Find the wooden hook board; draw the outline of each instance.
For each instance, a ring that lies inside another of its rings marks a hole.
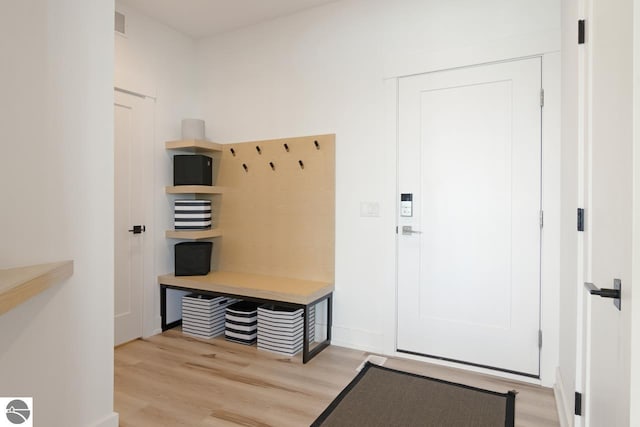
[[[218,226],[224,230],[224,236],[215,241],[214,246],[219,245],[217,268],[224,271],[232,271],[330,282],[334,280],[335,228],[335,134],[229,144],[224,145],[218,176],[218,185],[225,187]]]

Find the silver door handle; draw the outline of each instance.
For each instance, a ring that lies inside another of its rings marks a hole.
[[[402,234],[405,235],[419,234],[423,233],[420,231],[414,230],[413,231],[412,226],[402,226]]]

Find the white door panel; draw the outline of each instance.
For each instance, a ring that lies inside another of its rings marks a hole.
[[[145,234],[134,234],[129,231],[135,225],[145,225],[144,203],[146,199],[144,193],[145,171],[144,152],[145,144],[152,138],[153,108],[144,98],[116,91],[114,109],[115,121],[114,125],[115,195],[114,211],[115,223],[114,229],[115,251],[115,346],[143,336],[143,290],[144,282]]]
[[[447,71],[400,79],[400,193],[413,193],[414,217],[400,217],[400,225],[410,225],[421,234],[399,235],[398,350],[405,351],[534,375],[539,373],[538,330],[539,326],[540,252],[540,193],[541,147],[539,95],[540,91],[540,59],[526,60]]]
[[[577,425],[600,426],[630,426],[630,406],[639,402],[630,402],[630,376],[632,360],[630,347],[632,306],[629,299],[633,283],[631,275],[632,257],[631,241],[632,233],[633,163],[633,41],[631,36],[633,28],[633,2],[622,0],[591,0],[586,3],[587,38],[585,44],[578,48],[580,53],[579,71],[584,83],[579,103],[582,112],[583,136],[580,163],[584,173],[581,177],[586,223],[582,238],[582,261],[584,281],[593,283],[600,288],[613,288],[613,279],[622,280],[622,294],[621,311],[614,307],[613,300],[589,295],[586,289],[582,289],[578,303],[582,305],[583,319],[578,319],[583,329],[578,342],[578,356],[577,389],[583,393],[583,416],[577,419]]]

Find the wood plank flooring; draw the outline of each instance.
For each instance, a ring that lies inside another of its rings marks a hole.
[[[300,355],[291,359],[220,339],[200,340],[184,336],[178,328],[145,340],[137,340],[115,349],[115,411],[120,413],[120,427],[171,426],[246,426],[267,427],[308,426],[356,375],[355,369],[369,353],[333,346],[327,348],[306,365],[302,364]],[[502,392],[516,389],[516,426],[528,427],[545,426],[559,426],[553,392],[549,389],[531,385],[405,359],[389,358],[385,366]]]

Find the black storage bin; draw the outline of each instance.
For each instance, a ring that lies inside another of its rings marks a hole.
[[[210,267],[212,248],[212,242],[183,242],[175,245],[175,276],[186,276],[205,275],[210,272]]]
[[[174,155],[174,186],[185,185],[212,185],[212,158],[204,155]]]

